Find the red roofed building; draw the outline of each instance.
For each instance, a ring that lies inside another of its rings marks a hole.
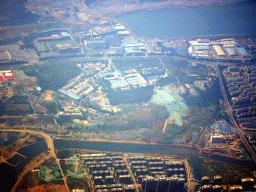
[[[13,80],[14,79],[14,75],[13,72],[9,72],[11,73],[5,73],[4,75],[7,80]]]
[[[0,82],[5,82],[5,79],[3,75],[1,73],[0,75]]]

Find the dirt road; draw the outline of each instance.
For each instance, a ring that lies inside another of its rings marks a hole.
[[[38,166],[46,160],[53,157],[55,160],[61,172],[63,179],[65,185],[67,190],[65,191],[69,192],[69,189],[67,183],[67,179],[65,176],[61,167],[58,159],[55,152],[54,142],[52,138],[47,134],[42,132],[30,130],[26,130],[10,129],[3,129],[0,131],[7,132],[12,132],[27,133],[42,136],[47,144],[48,150],[48,155],[44,156],[37,161],[33,161],[33,160],[28,164],[20,175],[18,180],[12,190],[12,192],[14,192],[17,185],[24,175],[30,171],[31,171],[36,167]]]

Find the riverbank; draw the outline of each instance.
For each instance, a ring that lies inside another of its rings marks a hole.
[[[151,10],[165,8],[182,8],[203,7],[207,7],[217,5],[225,5],[237,3],[245,3],[252,2],[254,1],[246,0],[222,0],[224,1],[218,0],[217,1],[211,0],[194,0],[188,1],[184,0],[178,1],[173,0],[154,2],[141,2],[137,1],[136,3],[124,2],[126,1],[117,3],[114,0],[110,1],[104,2],[104,7],[101,6],[101,4],[92,7],[95,8],[102,13],[103,13],[109,17],[113,17],[112,18],[126,14],[127,14],[138,11],[145,10]]]
[[[175,145],[159,144],[142,144],[138,143],[118,142],[94,141],[84,141],[64,140],[58,140],[60,139],[54,140],[55,149],[65,149],[69,148],[74,149],[87,149],[99,151],[118,152],[139,153],[143,153],[164,154],[183,155],[187,156],[192,155],[198,155],[198,149],[193,148],[191,147],[187,147]]]
[[[157,38],[161,39],[184,38],[196,38],[198,37],[205,38],[209,37],[216,38],[216,36],[220,38],[228,35],[232,36],[237,35],[255,35],[255,31],[256,25],[253,19],[256,17],[255,8],[255,4],[250,1],[244,1],[246,2],[221,5],[213,5],[206,7],[195,7],[173,8],[174,7],[157,9],[136,11],[120,15],[115,17],[117,19],[128,25],[130,29],[140,37],[153,39]]]

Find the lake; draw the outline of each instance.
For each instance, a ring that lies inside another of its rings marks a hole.
[[[136,33],[141,37],[150,38],[164,38],[183,37],[224,34],[255,34],[256,24],[255,20],[256,16],[256,4],[252,1],[248,1],[243,3],[237,3],[229,5],[217,5],[206,7],[169,8],[150,10],[145,10],[124,14],[116,18],[124,22]]]

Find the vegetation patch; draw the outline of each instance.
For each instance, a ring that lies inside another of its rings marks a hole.
[[[77,76],[81,73],[81,69],[78,67],[73,63],[62,61],[64,62],[58,62],[38,65],[22,67],[21,69],[29,76],[34,76],[38,79],[38,83],[39,85],[42,89],[42,91],[49,90],[56,90],[56,91],[66,85],[69,80]]]
[[[53,165],[49,166],[41,166],[39,171],[38,174],[38,178],[39,176],[40,180],[44,180],[46,182],[50,182],[54,180],[58,180],[62,179],[62,176],[60,171],[57,165]]]
[[[32,109],[28,100],[27,96],[14,96],[9,99],[4,101],[0,100],[0,108],[1,110],[0,115],[22,115],[31,114],[33,113],[33,109]]]
[[[192,169],[194,177],[198,180],[200,180],[202,176],[207,176],[211,178],[212,180],[215,175],[221,175],[224,183],[239,184],[240,184],[240,179],[242,178],[249,177],[253,177],[252,170],[253,165],[249,166],[247,165],[243,165],[226,161],[215,160],[213,159],[194,156],[190,156],[190,162]]]
[[[124,103],[137,103],[148,102],[151,98],[154,92],[153,91],[153,85],[151,88],[151,86],[149,87],[143,87],[134,89],[124,90],[116,90],[110,89],[108,92],[107,96],[109,100],[112,105],[118,105]]]

